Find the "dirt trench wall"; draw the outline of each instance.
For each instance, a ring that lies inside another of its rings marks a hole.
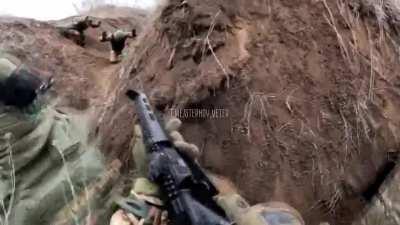
[[[365,18],[353,11],[345,1],[276,0],[256,0],[252,1],[236,0],[203,1],[189,0],[184,4],[177,0],[172,0],[163,11],[154,26],[147,29],[132,49],[133,54],[126,60],[120,75],[122,79],[116,98],[115,104],[108,112],[101,131],[105,134],[105,148],[110,154],[128,161],[129,155],[128,148],[132,129],[133,107],[124,96],[125,89],[132,88],[143,90],[150,96],[153,103],[168,115],[172,109],[192,108],[223,109],[229,113],[221,118],[184,118],[184,134],[187,139],[197,144],[203,151],[202,164],[205,168],[232,179],[242,194],[253,203],[274,200],[286,201],[300,210],[309,225],[327,221],[333,224],[349,224],[363,208],[382,169],[389,159],[387,154],[396,154],[398,150],[399,100],[398,56],[393,45],[396,41],[390,31],[380,29],[374,18]]]

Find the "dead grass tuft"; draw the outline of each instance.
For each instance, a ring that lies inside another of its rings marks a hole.
[[[251,125],[252,121],[251,120],[253,116],[257,111],[254,110],[256,109],[262,115],[262,119],[266,121],[267,123],[267,127],[271,132],[272,133],[271,127],[269,123],[269,116],[268,112],[269,104],[269,100],[270,98],[274,98],[277,96],[273,95],[268,95],[262,92],[250,92],[249,91],[250,95],[249,99],[245,105],[243,120],[247,127],[247,136],[250,141],[251,139]]]
[[[341,202],[341,201],[343,197],[343,192],[341,188],[336,184],[334,186],[334,191],[329,200],[327,205],[328,211],[331,215],[335,215],[335,214],[337,207],[338,203]]]
[[[207,35],[204,40],[203,51],[203,57],[204,55],[206,46],[209,49],[215,60],[218,65],[224,74],[226,79],[226,85],[228,89],[230,86],[230,78],[228,72],[228,71],[221,61],[217,56],[215,53],[209,38],[212,33],[214,30],[216,23],[216,21],[221,12],[221,10],[219,10],[215,15],[212,21],[208,32]]]
[[[344,60],[351,66],[352,64],[349,52],[348,51],[345,40],[337,27],[335,18],[334,17],[331,9],[328,4],[326,0],[323,0],[324,6],[328,13],[328,15],[324,14],[324,18],[325,18],[327,22],[334,31],[336,34],[339,45],[340,46],[340,50]]]
[[[10,173],[5,176],[9,176],[11,180],[11,184],[10,197],[8,201],[9,202],[6,202],[2,199],[0,202],[1,209],[0,220],[0,224],[3,225],[10,225],[9,220],[13,207],[14,203],[16,187],[16,178],[15,173],[16,175],[15,165],[13,157],[13,149],[10,143],[11,143],[12,135],[9,133],[3,136],[5,137],[1,137],[1,141],[6,143],[6,144],[5,148],[8,153],[8,161],[10,168]]]

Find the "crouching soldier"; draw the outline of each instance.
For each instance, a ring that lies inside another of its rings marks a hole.
[[[0,52],[0,202],[2,209],[0,213],[1,224],[24,225],[55,224],[53,218],[62,208],[79,195],[86,185],[97,178],[103,170],[103,161],[101,153],[88,141],[88,123],[85,124],[84,119],[78,116],[61,112],[47,103],[46,91],[51,87],[50,83],[41,78],[38,73],[22,65],[16,58]],[[79,217],[74,219],[76,225],[80,221]]]
[[[58,26],[58,28],[61,34],[62,35],[67,38],[72,40],[77,44],[81,46],[85,46],[85,36],[84,32],[89,28],[96,28],[100,27],[101,23],[101,20],[96,23],[88,16],[85,17],[81,17],[73,18],[72,22],[71,22],[64,26]]]
[[[110,58],[110,62],[112,63],[116,63],[120,61],[120,57],[124,48],[125,48],[126,40],[129,38],[135,38],[136,36],[136,30],[134,29],[130,32],[125,32],[121,30],[117,30],[117,31],[113,33],[109,33],[105,31],[103,32],[101,37],[98,39],[102,42],[105,42],[109,41],[111,45]]]

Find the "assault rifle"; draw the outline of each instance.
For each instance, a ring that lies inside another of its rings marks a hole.
[[[213,198],[218,194],[217,190],[196,162],[184,154],[176,150],[151,108],[149,101],[145,94],[131,90],[128,90],[127,96],[134,101],[142,132],[144,142],[149,159],[149,179],[159,185],[162,192],[165,196],[166,209],[170,219],[174,225],[231,225],[232,223],[226,219],[225,213],[216,203]]]

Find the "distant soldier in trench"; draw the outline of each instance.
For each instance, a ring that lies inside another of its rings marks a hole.
[[[113,33],[111,33],[104,31],[99,39],[102,42],[110,42],[111,46],[110,57],[109,59],[111,63],[115,63],[119,62],[122,54],[123,49],[124,49],[126,44],[126,40],[129,38],[135,38],[136,36],[136,31],[135,29],[131,30],[133,31],[127,32],[120,30],[118,30]]]
[[[86,42],[85,40],[85,36],[84,32],[89,28],[97,28],[101,26],[101,20],[96,23],[88,16],[85,17],[81,17],[75,18],[74,17],[72,22],[64,26],[59,26],[58,28],[61,34],[62,35],[67,38],[72,40],[77,44],[81,46],[85,46]]]

